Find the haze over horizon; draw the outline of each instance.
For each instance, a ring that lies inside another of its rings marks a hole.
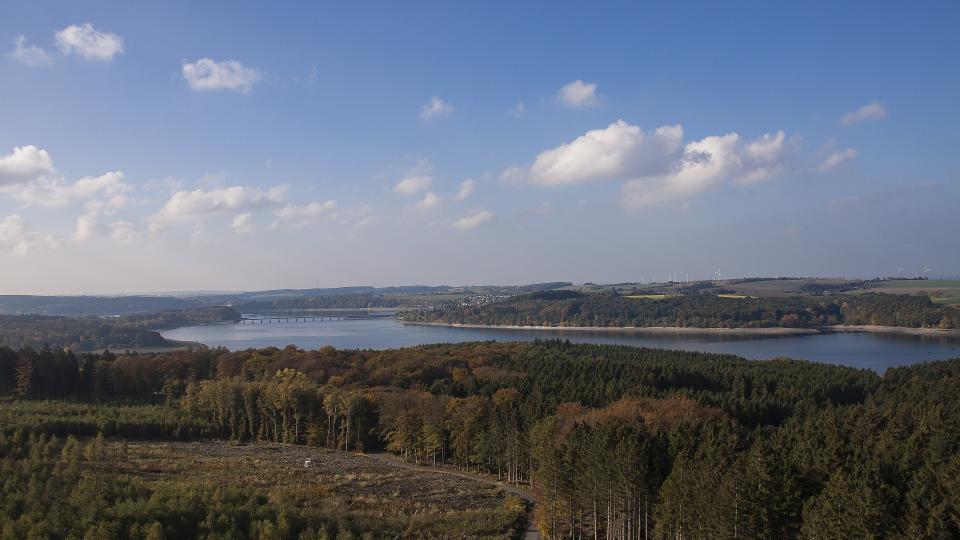
[[[229,290],[420,284],[514,284],[556,281],[612,283],[668,274],[708,280],[719,265],[724,276],[816,275],[857,277],[914,276],[926,265],[932,278],[960,276],[960,242],[957,238],[960,158],[954,148],[959,108],[960,4],[950,1],[917,6],[864,3],[747,6],[648,4],[452,4],[280,5],[265,16],[250,2],[134,4],[35,2],[5,4],[0,19],[0,294],[96,294],[144,291]]]

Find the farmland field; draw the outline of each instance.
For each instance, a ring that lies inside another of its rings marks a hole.
[[[928,293],[934,301],[949,305],[960,305],[960,280],[886,280],[874,284],[870,290],[891,294],[909,294]]]
[[[769,280],[760,280],[735,283],[721,283],[721,288],[734,291],[734,294],[753,297],[779,297],[805,294],[803,287],[807,285],[819,285],[823,286],[842,285],[849,282],[847,280],[831,279],[773,279]]]

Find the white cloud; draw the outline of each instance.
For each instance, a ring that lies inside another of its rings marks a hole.
[[[53,64],[53,58],[42,48],[32,45],[27,45],[25,36],[21,35],[16,38],[14,50],[6,54],[7,56],[24,65],[36,67],[49,66]]]
[[[229,60],[218,62],[210,58],[202,58],[194,62],[182,61],[182,76],[193,90],[235,90],[244,93],[248,93],[254,84],[260,81],[263,76],[261,72],[255,69],[247,67],[235,60]]]
[[[455,197],[455,201],[463,201],[466,199],[475,191],[476,183],[473,179],[469,179],[460,183],[460,186],[458,192]]]
[[[418,174],[414,173],[407,176],[400,180],[393,188],[394,192],[407,195],[415,194],[431,186],[432,182],[432,177],[426,174]]]
[[[518,102],[515,106],[511,107],[507,112],[507,116],[514,119],[518,119],[525,115],[526,108],[524,102]]]
[[[43,177],[29,182],[16,184],[0,189],[0,193],[9,197],[27,206],[64,207],[76,202],[104,196],[104,201],[90,203],[91,209],[115,209],[125,206],[128,200],[125,194],[132,192],[135,188],[130,184],[126,183],[124,174],[118,170],[95,177],[84,177],[71,184],[66,182],[61,178],[49,178]]]
[[[31,180],[47,174],[52,174],[54,170],[51,158],[47,151],[32,145],[28,145],[20,147],[15,147],[11,154],[0,157],[0,185]]]
[[[66,55],[76,55],[87,61],[110,61],[115,56],[123,52],[123,39],[116,34],[99,32],[90,23],[79,25],[71,25],[55,34],[55,41],[61,52]]]
[[[210,215],[241,212],[277,206],[283,202],[287,189],[283,187],[275,187],[268,190],[242,186],[241,185],[207,191],[199,189],[191,191],[179,191],[173,194],[161,209],[151,217],[152,229],[156,232],[156,224],[174,221],[193,220],[198,221]]]
[[[432,192],[427,192],[422,200],[417,203],[417,207],[421,209],[430,209],[439,206],[441,201],[439,196]]]
[[[525,169],[516,165],[511,165],[502,171],[499,176],[499,180],[502,184],[514,186],[522,183],[526,180],[528,175]]]
[[[682,155],[668,173],[632,179],[624,183],[622,204],[629,209],[693,196],[728,182],[744,185],[771,179],[783,173],[785,169],[785,159],[790,147],[782,131],[772,135],[764,135],[752,141],[744,143],[736,132],[720,136],[711,136],[687,144]]]
[[[81,215],[76,222],[76,229],[74,235],[74,239],[78,241],[85,241],[90,239],[96,235],[98,230],[98,223],[99,213],[95,211],[90,211]]]
[[[111,240],[116,244],[125,245],[133,243],[140,239],[140,234],[133,223],[125,221],[115,221],[110,224],[111,231],[110,236]]]
[[[598,104],[598,99],[596,92],[598,85],[595,83],[586,83],[579,79],[562,86],[555,98],[561,103],[567,106],[574,107],[590,107]]]
[[[887,118],[887,111],[884,105],[876,100],[869,103],[853,111],[847,113],[841,117],[840,122],[845,125],[850,125],[869,120],[881,120]]]
[[[558,186],[590,181],[620,178],[663,171],[669,160],[677,151],[682,143],[683,131],[681,126],[663,126],[650,133],[646,133],[638,127],[628,124],[621,119],[603,129],[591,130],[571,142],[543,152],[538,155],[530,170],[530,181],[547,186]]]
[[[663,126],[651,132],[645,132],[637,126],[619,120],[602,129],[592,130],[570,142],[540,153],[527,171],[513,166],[505,171],[500,179],[525,179],[535,184],[552,187],[607,180],[624,181],[622,204],[631,208],[695,195],[724,183],[747,185],[775,178],[786,172],[787,162],[797,143],[782,131],[763,135],[753,140],[743,141],[737,133],[708,137],[684,145],[682,125]]]
[[[255,230],[252,221],[252,214],[248,212],[247,213],[237,214],[232,220],[230,227],[236,234],[250,234]]]
[[[274,220],[271,225],[271,229],[275,230],[286,229],[301,229],[309,225],[332,217],[337,209],[336,203],[332,199],[324,202],[313,202],[303,205],[288,205],[276,211]]]
[[[454,110],[454,106],[437,96],[433,96],[429,102],[421,107],[420,118],[428,121],[437,118],[444,118],[449,116]]]
[[[472,213],[459,219],[453,223],[453,227],[460,230],[465,230],[474,228],[489,221],[494,217],[494,213],[484,210],[480,210]]]
[[[97,211],[111,214],[127,206],[132,200],[126,193],[117,193],[102,199],[93,199],[88,201],[85,206],[90,211]]]
[[[30,230],[20,215],[14,214],[0,220],[0,246],[12,253],[21,256],[36,252],[54,249],[59,246],[59,241],[51,235]]]
[[[738,183],[746,185],[763,181],[780,176],[783,172],[784,164],[781,159],[784,154],[787,143],[785,133],[780,129],[774,135],[766,134],[746,144],[742,154],[739,159],[743,174],[734,178]]]
[[[835,151],[828,156],[818,168],[819,172],[826,172],[833,169],[846,161],[856,158],[857,154],[856,150],[852,148],[847,148],[849,149]]]

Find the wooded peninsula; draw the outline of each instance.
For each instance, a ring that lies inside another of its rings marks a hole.
[[[625,296],[613,293],[585,294],[575,291],[557,290],[525,294],[478,306],[464,306],[451,303],[440,304],[436,308],[405,313],[402,318],[414,322],[516,326],[596,327],[763,328],[812,328],[839,325],[870,325],[895,327],[953,329],[960,328],[960,309],[935,303],[926,295],[898,295],[871,293],[852,295],[772,297],[726,297],[716,294],[651,295]]]

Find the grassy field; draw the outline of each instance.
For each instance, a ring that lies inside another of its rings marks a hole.
[[[643,294],[639,295],[629,295],[625,297],[635,299],[643,299],[658,300],[666,298],[671,295],[663,294]]]
[[[203,485],[251,489],[263,494],[267,501],[280,499],[299,508],[348,515],[356,522],[384,524],[380,532],[385,534],[417,537],[508,538],[517,535],[516,527],[525,509],[524,501],[487,484],[446,474],[408,470],[361,455],[303,446],[264,443],[252,444],[234,444],[223,442],[130,442],[122,448],[120,443],[111,443],[110,456],[125,456],[106,465],[112,473],[133,478],[151,490]],[[306,459],[312,460],[308,468],[303,465]]]
[[[807,284],[832,285],[840,285],[848,282],[844,280],[817,279],[779,279],[775,280],[760,280],[737,283],[721,283],[720,288],[731,290],[737,295],[752,297],[779,297],[805,294],[802,289]]]
[[[885,280],[877,283],[869,290],[891,294],[913,294],[926,293],[930,295],[934,301],[948,305],[960,306],[960,280]]]
[[[754,298],[755,297],[743,294],[718,294],[717,296],[721,298],[740,299],[750,298]]]

